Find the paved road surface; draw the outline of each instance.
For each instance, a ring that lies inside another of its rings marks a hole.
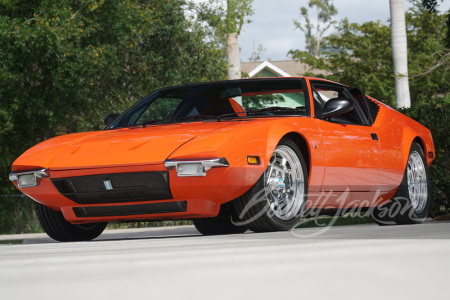
[[[300,229],[289,232],[256,234],[250,232],[238,235],[202,237],[191,226],[181,227],[107,231],[94,242],[54,243],[43,235],[7,236],[0,239],[24,239],[24,245],[0,245],[0,299],[213,299],[399,299],[448,299],[450,279],[450,223],[427,223],[422,225],[379,227],[375,225],[342,226],[333,228],[318,235],[318,229]]]

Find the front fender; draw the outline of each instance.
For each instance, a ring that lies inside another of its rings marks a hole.
[[[317,125],[313,119],[304,117],[282,117],[284,118],[263,119],[248,121],[234,121],[231,125],[205,134],[197,137],[186,143],[180,147],[169,156],[169,159],[175,160],[180,159],[211,158],[225,157],[228,161],[231,167],[238,167],[247,170],[245,176],[239,176],[242,184],[249,186],[253,186],[266,169],[274,150],[282,138],[290,133],[295,133],[305,140],[307,145],[311,165],[323,166],[322,143]],[[261,161],[260,165],[249,165],[247,162],[247,156],[259,156]],[[318,175],[314,177],[314,183],[319,186],[321,182],[321,172],[313,172]]]

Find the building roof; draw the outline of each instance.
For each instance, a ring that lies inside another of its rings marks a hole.
[[[241,71],[247,73],[251,78],[262,70],[266,68],[282,77],[289,77],[302,76],[308,71],[316,75],[320,73],[327,73],[318,69],[309,70],[310,66],[304,63],[299,62],[292,60],[284,60],[280,61],[241,62]]]

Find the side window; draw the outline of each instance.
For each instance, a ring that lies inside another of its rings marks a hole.
[[[365,124],[365,120],[361,116],[361,109],[356,101],[350,96],[345,87],[341,86],[336,86],[329,84],[312,83],[313,90],[315,114],[315,118],[320,118],[323,109],[328,101],[332,99],[340,97],[344,97],[349,99],[353,102],[354,106],[353,110],[345,114],[340,115],[331,117],[324,120],[331,122],[342,124],[357,124],[361,125]]]
[[[234,98],[235,101],[240,100],[242,101],[242,105],[245,110],[249,110],[262,109],[275,106],[282,107],[294,108],[305,107],[305,96],[302,89],[293,89],[291,90],[272,90],[262,91],[258,92],[244,93],[239,97],[241,99]]]
[[[368,122],[371,126],[374,122],[377,112],[378,114],[378,109],[376,112],[374,118],[373,106],[373,102],[368,100],[364,93],[359,89],[357,88],[353,88],[349,89],[350,93],[359,105],[360,106],[365,117],[368,121]],[[375,110],[379,107],[375,105]]]

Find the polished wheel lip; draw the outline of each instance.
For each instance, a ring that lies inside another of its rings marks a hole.
[[[417,151],[413,151],[410,155],[408,159],[407,166],[407,179],[408,191],[411,204],[415,211],[419,213],[425,209],[428,198],[428,186],[427,175],[424,163],[421,156]]]
[[[291,220],[297,216],[303,204],[305,191],[303,168],[299,158],[293,149],[285,145],[281,145],[276,148],[264,173],[264,188],[267,201],[272,212],[281,220]]]

